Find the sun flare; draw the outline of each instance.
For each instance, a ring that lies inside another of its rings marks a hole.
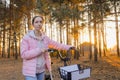
[[[106,28],[105,31],[105,35],[106,47],[109,49],[114,47],[115,45],[116,47],[116,33],[115,22],[107,21],[105,23]],[[82,35],[81,39],[82,43],[85,42],[90,42],[89,37],[89,33],[87,28],[86,30],[85,28],[84,33],[82,33],[81,37]],[[91,37],[92,41],[91,39],[93,45],[94,43],[94,33],[92,29],[91,33]],[[120,23],[119,24],[120,26]],[[120,34],[119,35],[120,37]],[[98,37],[99,37],[99,36],[98,35]]]

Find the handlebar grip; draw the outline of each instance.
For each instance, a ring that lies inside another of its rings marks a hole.
[[[71,47],[68,49],[75,49],[75,47]]]
[[[58,50],[55,49],[48,49],[48,52],[54,52]]]

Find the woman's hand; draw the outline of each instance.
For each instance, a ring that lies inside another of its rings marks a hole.
[[[74,47],[70,47],[69,50],[75,50],[77,49],[73,46]]]
[[[48,50],[48,48],[41,40],[38,44],[38,46],[41,50],[41,52],[47,52]]]

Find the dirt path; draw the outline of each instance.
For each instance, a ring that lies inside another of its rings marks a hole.
[[[114,57],[110,58],[108,57],[104,57],[100,59],[99,60],[98,62],[88,61],[86,57],[80,57],[80,60],[72,60],[72,63],[70,64],[82,64],[90,66],[92,68],[91,73],[91,77],[86,80],[120,80],[120,62],[119,58]],[[24,80],[24,78],[21,71],[23,70],[21,70],[22,68],[22,61],[23,60],[19,59],[15,61],[14,59],[0,59],[0,80]],[[52,67],[53,70],[52,71],[55,76],[54,75],[54,80],[60,80],[58,71],[58,67],[63,66],[63,64],[59,59],[53,58],[52,59],[53,64]]]
[[[107,56],[103,59],[105,60],[109,63],[113,65],[113,66],[120,67],[120,58],[116,56],[108,56],[110,57]]]

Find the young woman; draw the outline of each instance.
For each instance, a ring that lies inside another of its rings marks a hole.
[[[47,51],[49,47],[56,49],[60,49],[67,50],[71,47],[72,47],[71,45],[67,45],[61,44],[57,42],[52,40],[44,34],[42,30],[43,26],[43,24],[44,20],[42,16],[36,16],[32,19],[32,23],[34,30],[29,31],[23,38],[21,44],[21,56],[23,59],[23,75],[25,76],[25,80],[44,80],[44,73],[46,69],[50,71],[51,71],[51,62],[50,57]]]

